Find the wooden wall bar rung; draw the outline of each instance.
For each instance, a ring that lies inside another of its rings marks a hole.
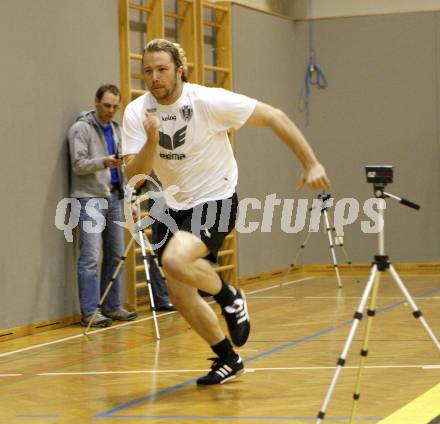
[[[133,73],[131,75],[132,79],[138,80],[142,80],[142,81],[144,80],[144,76],[143,74]]]
[[[164,13],[165,17],[166,17],[181,21],[182,21],[186,18],[182,15],[171,12],[166,12]]]
[[[234,251],[233,249],[229,249],[227,250],[222,250],[218,252],[218,257],[221,257],[231,255],[235,252]]]
[[[141,12],[148,13],[152,13],[152,9],[144,6],[132,3],[129,3],[128,7],[131,9],[137,10]]]
[[[231,72],[230,68],[221,67],[217,66],[209,65],[204,65],[204,69],[207,71],[225,73],[229,73]]]
[[[204,26],[210,27],[221,28],[222,26],[222,24],[217,22],[209,21],[204,21]]]
[[[146,94],[146,90],[136,89],[131,89],[130,92],[134,97],[138,97],[144,94],[145,92]]]
[[[233,265],[223,265],[225,266],[221,266],[213,267],[213,270],[217,272],[222,272],[227,270],[231,270],[235,268],[235,266]]]
[[[137,60],[142,61],[142,57],[144,57],[140,54],[130,53],[130,55],[129,56],[131,60]]]
[[[204,1],[202,2],[203,6],[203,7],[212,9],[226,13],[230,11],[229,10],[228,7],[223,6],[213,3]]]

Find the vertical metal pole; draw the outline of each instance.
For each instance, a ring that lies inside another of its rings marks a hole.
[[[328,215],[326,209],[324,209],[323,212],[325,220],[326,230],[328,236],[330,247],[330,249],[336,274],[339,289],[340,288],[342,288],[342,284],[339,271],[335,250],[334,241],[333,243],[332,229],[330,226]]]
[[[149,266],[147,258],[147,253],[145,245],[144,234],[143,229],[140,224],[141,220],[141,210],[139,201],[138,199],[135,203],[137,211],[138,219],[136,225],[138,232],[139,237],[139,241],[141,246],[143,262],[146,276],[148,290],[149,292],[150,302],[156,334],[156,338],[160,340],[160,335],[157,320],[156,311],[153,294],[149,270]]]
[[[379,255],[385,255],[385,244],[384,223],[384,211],[386,208],[386,203],[384,199],[381,199],[379,206],[378,204],[378,209],[379,215],[381,222],[380,224],[382,227],[378,235],[378,243]]]

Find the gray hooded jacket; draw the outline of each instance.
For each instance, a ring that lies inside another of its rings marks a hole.
[[[94,111],[81,112],[76,121],[70,129],[68,135],[69,148],[72,172],[71,185],[71,197],[77,198],[90,197],[104,197],[109,198],[111,191],[111,174],[110,169],[106,168],[104,164],[104,158],[109,155],[105,138],[94,117]],[[111,124],[117,152],[121,152],[121,133],[119,125],[111,120]],[[118,168],[119,177],[119,181],[122,182],[123,178],[120,168]]]

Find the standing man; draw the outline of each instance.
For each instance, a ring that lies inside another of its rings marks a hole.
[[[289,146],[305,167],[298,188],[306,184],[313,189],[329,189],[330,184],[324,169],[299,130],[282,111],[251,98],[218,88],[210,88],[188,83],[186,76],[186,58],[181,47],[164,39],[156,39],[149,42],[144,48],[143,59],[144,76],[149,92],[131,102],[126,109],[123,122],[123,151],[126,162],[126,174],[129,179],[138,174],[149,174],[153,167],[167,193],[167,187],[173,190],[173,196],[166,196],[168,207],[167,218],[159,222],[156,233],[157,243],[161,245],[158,252],[167,280],[172,301],[183,316],[199,335],[206,341],[217,356],[208,374],[198,379],[200,385],[221,384],[233,379],[244,371],[243,362],[221,330],[215,313],[199,295],[197,289],[212,294],[221,307],[233,343],[238,347],[246,343],[250,330],[250,323],[244,293],[221,280],[208,261],[215,261],[220,247],[225,237],[234,228],[238,201],[234,190],[237,182],[237,166],[227,135],[228,128],[238,129],[244,124],[271,127],[281,140]],[[213,210],[215,219],[213,225],[202,230],[195,223],[211,219]],[[178,230],[173,232],[165,225],[171,219],[176,223]]]
[[[121,135],[119,125],[112,120],[120,106],[120,91],[116,86],[108,84],[98,88],[95,98],[95,110],[80,114],[75,123],[70,130],[68,136],[72,169],[72,197],[78,198],[81,205],[79,220],[79,256],[77,268],[80,303],[82,316],[81,324],[87,326],[99,303],[100,298],[108,285],[124,251],[124,229],[116,223],[123,221],[122,202],[123,193],[121,168],[122,162],[119,156]],[[119,298],[120,285],[123,273],[120,272],[115,281],[93,323],[93,327],[106,327],[112,325],[112,320],[129,321],[137,318],[137,313],[125,310],[121,305]]]

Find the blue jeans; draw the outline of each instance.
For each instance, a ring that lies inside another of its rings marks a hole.
[[[148,262],[150,275],[151,285],[155,306],[156,307],[166,306],[171,303],[169,297],[168,289],[166,284],[154,260],[149,256],[147,260]]]
[[[78,276],[79,295],[82,315],[92,315],[99,303],[100,298],[104,292],[124,252],[124,229],[114,222],[123,221],[122,202],[119,198],[119,191],[112,191],[110,199],[96,198],[80,198],[81,208],[79,220],[79,245],[80,251],[77,268]],[[119,292],[123,273],[121,269],[103,304],[103,309],[112,310],[120,307]],[[86,212],[86,204],[90,201],[88,208]],[[103,207],[107,202],[108,208]]]

